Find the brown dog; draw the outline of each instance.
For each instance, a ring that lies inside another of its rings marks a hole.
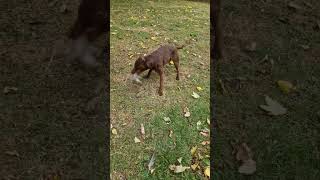
[[[107,0],[82,0],[78,10],[78,16],[76,21],[72,28],[68,36],[72,41],[71,47],[67,53],[71,57],[68,57],[72,60],[76,59],[87,65],[95,68],[98,64],[94,56],[95,53],[97,53],[97,49],[93,46],[92,47],[92,42],[104,33],[108,31],[107,3]]]
[[[161,97],[163,94],[164,72],[164,66],[172,60],[176,69],[176,80],[180,80],[179,71],[179,60],[178,49],[182,49],[185,45],[180,46],[176,46],[168,44],[167,45],[163,45],[161,46],[156,50],[149,54],[145,56],[141,56],[136,60],[133,68],[131,72],[132,76],[132,80],[141,83],[139,79],[139,74],[149,69],[149,71],[145,78],[149,78],[153,70],[159,74],[160,76],[160,86],[158,92]]]

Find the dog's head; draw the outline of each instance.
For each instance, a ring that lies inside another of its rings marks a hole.
[[[135,74],[138,75],[140,74],[147,69],[146,62],[145,63],[145,58],[141,56],[135,61],[135,62],[134,66],[131,72],[131,74]]]

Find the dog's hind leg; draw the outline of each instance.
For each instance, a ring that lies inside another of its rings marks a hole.
[[[164,74],[163,69],[158,69],[157,72],[160,76],[160,86],[158,92],[159,96],[162,96],[163,94],[163,88],[164,78]]]

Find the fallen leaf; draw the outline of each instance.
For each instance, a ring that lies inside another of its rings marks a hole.
[[[195,88],[199,91],[202,91],[204,89],[199,86]]]
[[[169,124],[171,121],[172,120],[168,117],[165,117],[163,118],[166,123]]]
[[[287,110],[287,109],[282,106],[282,105],[277,102],[273,100],[268,96],[265,96],[265,100],[267,105],[260,105],[260,109],[261,108],[266,111],[269,112],[269,115],[274,115],[274,116],[286,114]]]
[[[15,150],[11,151],[6,151],[5,154],[12,156],[20,157],[18,156],[20,156],[18,152]]]
[[[248,147],[246,143],[242,143],[237,149],[236,159],[240,161],[246,161],[250,159],[252,159],[252,155],[253,157],[251,149]]]
[[[285,93],[289,93],[293,90],[295,89],[293,85],[291,85],[293,84],[287,81],[280,80],[278,81],[277,82],[277,83],[280,89]]]
[[[148,164],[148,170],[151,171],[154,169],[153,167],[155,162],[155,155],[154,152]],[[151,173],[152,173],[153,172],[151,172]]]
[[[169,136],[171,139],[173,132],[172,130],[169,130]]]
[[[141,124],[140,131],[143,136],[145,135],[145,129],[143,124]]]
[[[210,178],[210,166],[209,166],[205,168],[204,172],[205,176],[206,176]]]
[[[139,140],[136,136],[134,139],[135,144],[136,143],[140,143],[141,142],[140,139]]]
[[[116,129],[114,127],[112,130],[112,134],[117,135],[118,134]]]
[[[305,50],[311,49],[310,48],[310,46],[306,45],[299,45]]]
[[[204,141],[200,143],[203,145],[209,145],[210,143],[210,141]]]
[[[191,148],[190,152],[192,156],[194,155],[197,149],[197,146],[195,146]]]
[[[202,122],[200,121],[198,121],[196,125],[197,125],[197,130],[200,130]]]
[[[6,86],[3,91],[4,94],[8,94],[8,93],[17,91],[19,89],[15,87],[12,87]]]
[[[196,170],[199,166],[198,163],[194,163],[196,164],[192,164],[191,167],[192,170]]]
[[[248,175],[253,174],[256,170],[256,162],[254,160],[250,159],[248,160],[243,162],[243,164],[239,167],[238,171],[239,173]]]
[[[152,40],[156,41],[157,38],[155,37],[151,37]]]
[[[171,60],[169,63],[172,65],[175,63]]]
[[[177,160],[179,163],[180,165],[182,161],[182,157],[178,158]]]
[[[197,93],[193,92],[192,97],[195,97],[193,98],[198,99],[200,97]]]
[[[186,167],[181,165],[175,166],[177,165],[170,165],[169,168],[171,170],[175,172],[173,173],[179,173],[183,172],[188,169],[190,169],[190,167]]]
[[[210,133],[206,132],[201,131],[200,134],[206,137],[210,135],[208,134]]]
[[[210,120],[211,119],[207,118],[207,124],[210,125]]]
[[[190,117],[191,113],[189,111],[188,107],[185,107],[184,110],[184,117]]]

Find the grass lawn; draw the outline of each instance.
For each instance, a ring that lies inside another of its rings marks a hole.
[[[111,80],[111,123],[113,128],[117,130],[117,134],[111,134],[111,176],[115,179],[124,176],[130,179],[204,179],[203,170],[207,166],[210,152],[209,145],[203,145],[199,143],[210,139],[200,134],[196,122],[201,121],[200,129],[209,128],[207,121],[209,117],[210,57],[209,4],[189,1],[117,1],[113,0],[111,4],[111,36],[110,40],[111,46],[110,74]],[[156,73],[152,73],[150,79],[144,81],[141,86],[133,84],[128,78],[136,58],[153,50],[161,44],[176,40],[179,45],[191,38],[196,39],[190,45],[179,51],[181,72],[181,77],[180,81],[175,80],[175,69],[173,65],[167,65],[165,69],[164,96],[158,96],[157,91],[159,84],[159,77]],[[182,166],[189,166],[196,161],[189,152],[194,145],[198,147],[196,158],[199,153],[202,158],[199,162],[200,168],[195,170],[187,169],[184,173],[175,174],[169,169],[170,165],[177,163],[177,159],[182,157]],[[153,153],[155,153],[154,173],[150,174],[147,165]],[[187,106],[191,114],[189,118],[184,117],[183,110]],[[140,133],[140,124],[145,126],[145,140]],[[196,99],[191,96],[193,92],[199,93],[200,98]],[[169,117],[171,122],[167,124],[163,117]],[[140,139],[141,143],[134,143],[135,136]],[[203,91],[198,91],[196,87],[201,87]],[[171,137],[168,136],[172,131]]]

